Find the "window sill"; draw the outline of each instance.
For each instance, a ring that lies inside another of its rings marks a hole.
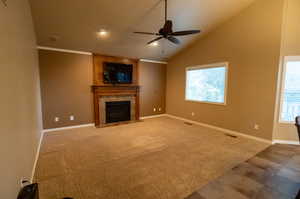
[[[193,102],[197,103],[206,104],[214,105],[225,106],[227,105],[226,102],[224,103],[211,102],[205,101],[201,101],[193,100],[185,99],[185,101],[189,102]]]
[[[293,123],[291,120],[290,122],[286,121],[280,121],[277,123],[282,124],[290,125],[288,124],[292,125],[296,125],[295,124],[294,120]]]

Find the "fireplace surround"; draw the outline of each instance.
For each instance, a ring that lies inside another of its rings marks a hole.
[[[94,97],[94,111],[95,127],[102,127],[120,124],[125,123],[139,121],[139,86],[92,86]],[[110,108],[115,109],[110,117],[108,111],[108,109]],[[127,103],[127,108],[122,106]],[[119,118],[123,116],[125,118]]]
[[[99,99],[99,112],[102,117],[100,117],[100,124],[105,125],[109,125],[114,123],[118,123],[131,121],[135,121],[135,96],[133,95],[127,95],[129,96],[123,95],[118,95],[114,96],[101,96]]]

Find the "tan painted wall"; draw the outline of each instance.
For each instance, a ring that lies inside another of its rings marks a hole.
[[[45,129],[69,126],[93,123],[93,105],[91,87],[93,83],[93,71],[92,56],[86,55],[44,50],[39,50],[40,71],[41,83],[42,104],[43,116],[43,125]],[[76,118],[71,122],[70,117],[72,115]],[[59,117],[59,121],[55,122],[54,117]]]
[[[299,39],[300,28],[299,24],[300,14],[299,10],[300,8],[300,1],[298,0],[285,0],[286,2],[286,6],[284,12],[284,24],[283,28],[284,30],[283,37],[282,52],[283,56],[289,55],[290,56],[295,55],[299,56],[300,54],[300,37]]]
[[[44,50],[39,50],[41,85],[43,116],[43,123],[45,129],[93,123],[93,105],[91,87],[93,83],[93,69],[92,56],[86,55]],[[161,114],[165,112],[165,77],[166,69],[165,65],[140,62],[139,74],[139,82],[141,86],[140,100],[141,116],[147,116],[157,114]],[[162,111],[153,112],[153,107],[157,108],[161,107]],[[71,115],[75,115],[75,120],[71,122],[69,118]],[[55,123],[54,119],[55,117],[59,117],[60,121]]]
[[[141,117],[154,115],[161,114],[165,113],[165,106],[166,84],[166,65],[153,63],[143,62],[139,62],[139,83],[141,87],[140,100],[140,113]],[[156,108],[156,112],[154,112],[154,108]],[[158,109],[161,108],[161,110]]]
[[[299,23],[300,15],[300,0],[285,0],[283,27],[282,45],[281,52],[281,60],[283,60],[285,56],[300,56],[300,27]],[[279,140],[295,141],[299,141],[299,139],[296,128],[294,124],[282,124],[278,123],[279,117],[278,113],[279,113],[280,95],[279,93],[277,101],[277,113],[275,119],[274,139]],[[279,83],[278,90],[279,92],[281,89],[281,79],[279,79]],[[283,62],[280,64],[280,68],[282,71]]]
[[[177,55],[170,60],[167,69],[167,113],[201,122],[236,131],[250,135],[271,140],[272,136],[276,89],[276,84],[280,52],[281,30],[283,0],[258,0],[249,7],[236,16]],[[191,102],[184,101],[185,85],[185,67],[220,62],[229,61],[229,77],[227,99],[227,106],[206,104]],[[254,130],[254,124],[260,124],[260,130]],[[195,117],[191,116],[191,112],[195,112]]]
[[[1,159],[0,164],[0,174],[1,178],[0,185],[0,199],[15,199],[20,189],[20,179],[23,177],[30,180],[41,133],[41,114],[39,84],[38,62],[35,37],[33,27],[29,5],[27,1],[7,1],[8,7],[4,7],[1,1],[0,4],[0,91],[0,155]]]

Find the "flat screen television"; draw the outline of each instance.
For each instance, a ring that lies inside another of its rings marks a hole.
[[[104,62],[103,65],[103,82],[106,84],[131,84],[132,82],[133,65],[131,64],[114,63],[108,62]]]

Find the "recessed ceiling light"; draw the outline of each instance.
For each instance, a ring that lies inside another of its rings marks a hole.
[[[106,30],[102,29],[98,32],[98,34],[99,36],[104,37],[108,35],[108,32]]]
[[[160,44],[156,41],[150,44],[152,46],[158,46]]]

